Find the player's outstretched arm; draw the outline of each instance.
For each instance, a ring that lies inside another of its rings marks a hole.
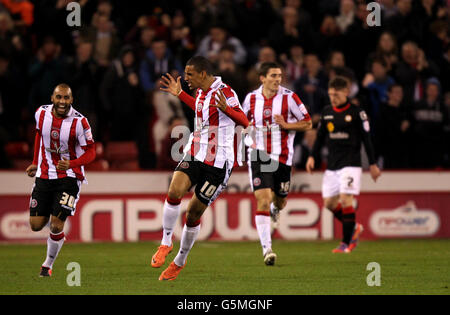
[[[195,110],[195,99],[191,96],[182,90],[181,83],[181,78],[179,75],[176,80],[173,77],[170,73],[167,73],[161,77],[161,85],[160,90],[167,92],[177,97],[183,102],[189,106],[192,110]]]
[[[181,83],[181,78],[179,75],[175,80],[170,73],[167,73],[161,77],[161,85],[160,90],[167,92],[175,96],[177,96],[182,92]]]
[[[301,132],[306,131],[312,129],[312,120],[310,119],[306,120],[302,120],[294,123],[287,123],[282,115],[274,115],[274,120],[282,129],[287,130],[299,131]]]

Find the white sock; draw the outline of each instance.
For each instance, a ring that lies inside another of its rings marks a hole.
[[[263,256],[269,250],[271,250],[272,243],[271,236],[271,227],[270,223],[271,221],[270,216],[262,215],[256,215],[255,218],[255,222],[260,240],[263,252]]]
[[[177,255],[174,260],[175,264],[181,267],[185,265],[187,257],[196,240],[200,230],[200,225],[193,227],[189,227],[185,225],[184,224],[180,245],[180,249]]]
[[[179,213],[181,206],[181,204],[176,205],[172,205],[167,202],[167,199],[164,204],[163,213],[163,235],[161,243],[162,245],[171,246],[172,242],[172,237],[174,229]]]
[[[61,232],[56,234],[50,233],[50,236],[48,237],[47,244],[47,256],[45,262],[41,265],[43,266],[52,269],[53,264],[57,256],[63,245],[65,239],[64,236],[64,232]],[[62,237],[61,239],[57,240],[52,239],[52,237],[54,238],[58,238]]]

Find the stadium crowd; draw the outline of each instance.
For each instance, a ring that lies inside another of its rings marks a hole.
[[[376,152],[380,166],[385,169],[415,168],[420,169],[450,168],[450,0],[378,0],[381,7],[381,26],[368,26],[367,0],[166,0],[156,1],[81,0],[81,26],[68,26],[68,0],[0,0],[0,168],[16,168],[5,147],[8,143],[24,141],[32,145],[34,137],[34,113],[39,106],[50,103],[50,95],[57,84],[65,82],[72,88],[75,108],[89,118],[96,142],[104,144],[126,141],[135,142],[138,150],[138,168],[143,169],[174,169],[176,162],[170,161],[171,129],[182,124],[193,127],[193,112],[176,98],[159,90],[159,79],[162,74],[183,75],[184,63],[194,55],[204,55],[215,64],[217,74],[237,92],[242,102],[246,94],[259,86],[258,66],[265,61],[277,61],[285,67],[284,85],[296,92],[308,108],[314,123],[314,130],[296,134],[295,168],[303,169],[315,138],[317,125],[322,108],[328,104],[327,82],[337,75],[346,76],[351,87],[351,101],[363,107],[369,115]],[[326,164],[326,151],[322,162]]]

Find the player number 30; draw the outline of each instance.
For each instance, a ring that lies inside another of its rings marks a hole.
[[[71,208],[73,208],[75,200],[74,196],[72,196],[64,192],[60,201],[61,206],[62,205],[65,205]]]

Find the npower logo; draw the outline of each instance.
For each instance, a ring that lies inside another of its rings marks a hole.
[[[428,209],[418,209],[413,201],[409,201],[404,205],[392,210],[378,210],[371,216],[369,221],[370,227],[373,233],[378,236],[390,237],[395,236],[432,236],[438,231],[440,224],[440,220],[435,211]]]

